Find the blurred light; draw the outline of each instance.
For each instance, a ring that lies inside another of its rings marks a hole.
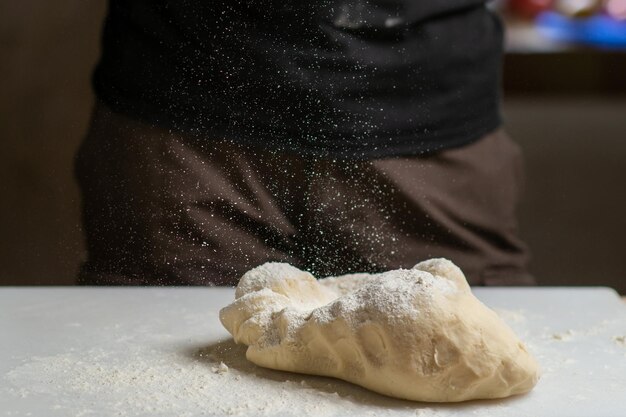
[[[626,0],[605,0],[605,9],[607,13],[612,17],[618,20],[626,20]]]
[[[508,4],[509,10],[518,16],[525,18],[532,18],[536,16],[540,13],[550,8],[554,0],[510,0]]]
[[[585,17],[590,16],[596,13],[601,7],[601,0],[556,0],[555,7],[559,12],[565,15],[572,17]]]
[[[618,49],[622,50],[626,49],[626,21],[614,19],[606,14],[602,13],[583,19],[573,19],[556,12],[545,12],[538,16],[536,20],[537,28],[541,34],[553,40],[574,43],[578,43],[596,46],[602,48]]]

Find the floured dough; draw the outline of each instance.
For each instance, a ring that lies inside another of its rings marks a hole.
[[[259,366],[288,371],[336,377],[389,396],[412,400],[441,402],[504,397],[530,391],[539,378],[538,365],[515,335],[497,315],[474,297],[461,270],[448,260],[434,259],[417,264],[412,270],[401,269],[378,274],[355,274],[318,280],[308,273],[284,263],[267,263],[249,271],[242,278],[236,290],[236,300],[220,312],[220,320],[237,342],[248,345],[246,357]]]

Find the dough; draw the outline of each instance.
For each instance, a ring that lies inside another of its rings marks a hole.
[[[418,264],[412,269],[402,269],[376,274],[355,274],[317,280],[310,274],[285,263],[267,263],[249,271],[243,276],[236,290],[235,301],[220,311],[220,320],[237,342],[248,345],[246,357],[256,365],[280,370],[336,377],[389,396],[417,401],[450,402],[474,399],[497,398],[528,392],[536,383],[539,377],[538,365],[515,335],[499,317],[474,297],[461,270],[446,259],[433,259]]]

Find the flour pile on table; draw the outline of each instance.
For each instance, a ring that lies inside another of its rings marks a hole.
[[[527,392],[533,388],[539,377],[538,365],[509,327],[493,312],[474,297],[461,270],[448,260],[434,259],[417,264],[413,269],[401,269],[373,275],[357,274],[317,280],[310,274],[285,263],[267,263],[244,274],[236,290],[235,301],[220,312],[220,319],[237,343],[248,345],[246,357],[255,364],[273,369],[336,377],[389,396],[418,401],[453,402],[474,399],[500,398]]]
[[[317,417],[344,415],[375,416],[388,416],[443,415],[435,409],[371,394],[360,388],[340,381],[321,377],[306,377],[258,368],[244,358],[244,348],[228,340],[211,346],[187,352],[125,347],[124,351],[108,351],[95,348],[85,352],[70,352],[63,354],[34,358],[6,374],[0,387],[0,395],[9,395],[24,401],[36,401],[43,396],[55,397],[53,408],[34,415],[69,415],[77,417],[98,416],[175,416],[180,417],[203,416],[289,416],[302,415],[299,410],[307,410],[307,415]],[[24,415],[3,410],[8,415]]]

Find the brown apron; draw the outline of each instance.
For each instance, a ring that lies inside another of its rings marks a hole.
[[[266,261],[288,262],[319,277],[361,271],[380,271],[410,266],[432,257],[447,257],[462,268],[473,285],[526,285],[535,283],[526,270],[528,251],[518,235],[515,211],[523,183],[522,158],[518,146],[500,129],[468,145],[427,156],[412,156],[363,161],[322,158],[284,153],[277,150],[247,147],[230,142],[171,132],[113,113],[101,104],[96,109],[90,130],[77,155],[76,171],[83,198],[83,219],[89,257],[79,273],[80,284],[147,285],[234,285],[245,271]]]

